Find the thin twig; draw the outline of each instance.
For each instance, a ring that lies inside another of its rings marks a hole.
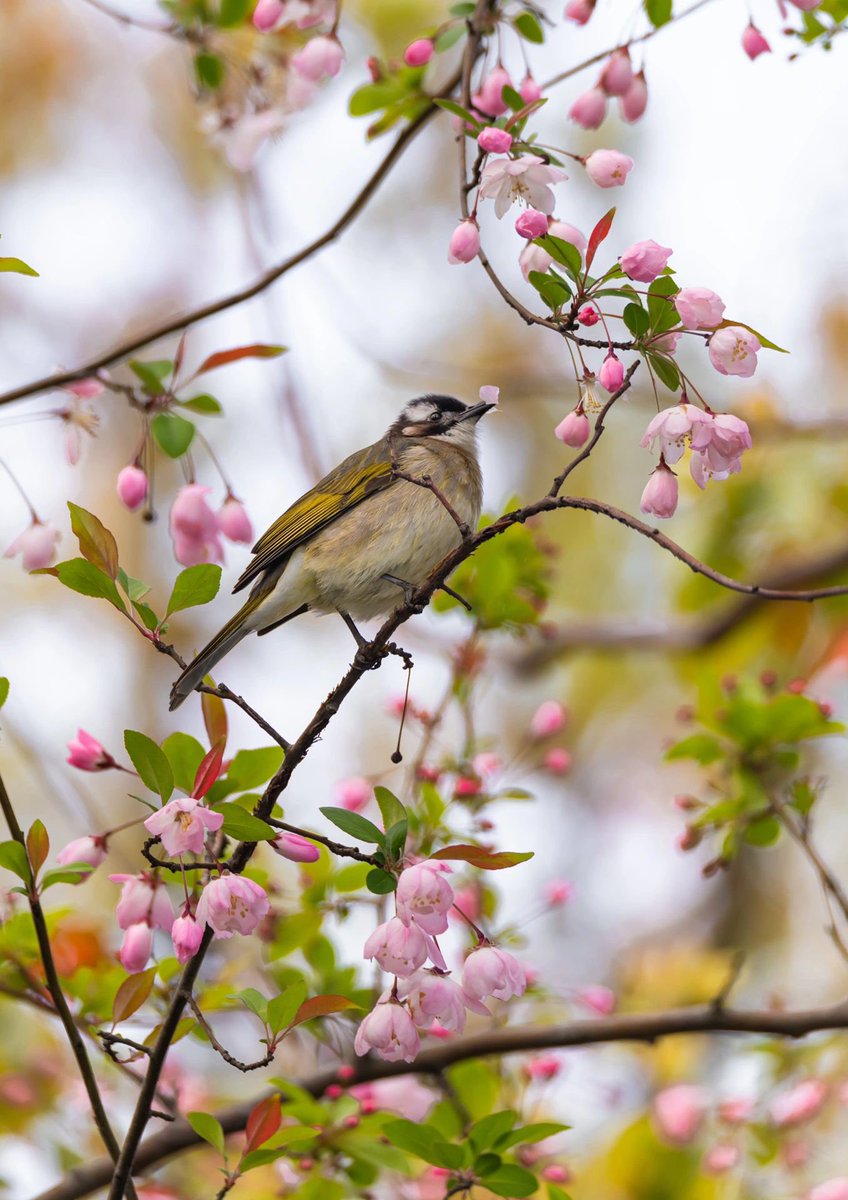
[[[268,1066],[273,1060],[276,1052],[276,1045],[270,1046],[267,1052],[261,1059],[251,1063],[243,1062],[230,1053],[220,1042],[217,1038],[194,997],[190,996],[187,1002],[198,1023],[203,1030],[211,1044],[224,1061],[242,1072],[248,1072]]]
[[[350,858],[376,866],[377,861],[376,856],[363,853],[354,847],[342,844],[320,834],[307,830],[272,817],[266,818],[268,824],[318,843],[326,847],[329,851],[337,856]]]

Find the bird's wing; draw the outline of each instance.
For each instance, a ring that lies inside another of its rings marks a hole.
[[[372,446],[351,456],[336,467],[312,489],[306,493],[274,522],[253,547],[254,558],[235,584],[232,592],[237,592],[258,576],[279,565],[296,549],[329,523],[370,496],[395,482],[390,450],[384,439]]]

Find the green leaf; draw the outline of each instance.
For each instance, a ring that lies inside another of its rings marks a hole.
[[[196,75],[199,85],[203,88],[210,90],[215,90],[222,84],[225,74],[225,63],[217,55],[201,52],[194,57],[194,66]]]
[[[657,29],[670,21],[672,16],[672,0],[644,0],[644,5],[646,13],[653,26]]]
[[[627,327],[634,337],[640,338],[646,334],[650,327],[650,319],[647,312],[643,308],[640,303],[630,303],[625,306],[622,316]]]
[[[350,836],[367,843],[375,843],[382,846],[384,842],[384,834],[370,821],[359,814],[343,808],[333,807],[322,807],[318,810],[333,824]]]
[[[374,868],[368,872],[365,881],[366,886],[373,894],[380,895],[386,895],[395,891],[397,887],[397,879],[388,872],[380,868]]]
[[[217,22],[220,27],[231,27],[239,25],[245,21],[253,6],[253,0],[221,0]]]
[[[225,1144],[225,1137],[222,1125],[212,1114],[194,1111],[186,1114],[186,1118],[197,1136],[211,1145],[223,1156]]]
[[[126,729],[124,736],[125,747],[135,768],[146,787],[160,795],[165,804],[174,790],[174,777],[166,755],[162,749],[151,739],[142,733]]]
[[[511,108],[514,113],[520,112],[526,107],[524,99],[516,89],[506,84],[502,89],[501,96],[502,100]]]
[[[564,1124],[551,1122],[540,1122],[516,1129],[499,1139],[495,1145],[499,1152],[517,1145],[532,1144],[567,1130],[571,1127]]]
[[[471,112],[452,100],[446,99],[436,99],[435,104],[440,108],[458,117],[476,129],[480,127],[479,119]]]
[[[668,762],[679,759],[693,759],[703,765],[707,765],[723,757],[725,752],[720,743],[712,736],[702,733],[698,733],[683,739],[667,751],[665,757]]]
[[[234,790],[245,791],[256,788],[268,781],[279,769],[285,755],[281,747],[273,746],[238,751],[229,766],[226,777],[229,784],[233,785]]]
[[[40,890],[43,892],[57,884],[67,884],[76,885],[82,882],[96,869],[88,863],[64,864],[61,868],[52,869],[46,872],[41,879]]]
[[[391,826],[385,836],[385,849],[388,859],[394,863],[401,859],[406,843],[408,831],[408,821],[404,819]]]
[[[506,1164],[485,1177],[485,1187],[490,1191],[499,1196],[515,1200],[530,1196],[537,1190],[538,1182],[535,1176],[530,1172],[516,1165]]]
[[[120,611],[126,613],[126,605],[120,596],[112,579],[92,563],[82,557],[62,562],[53,567],[39,569],[33,574],[49,574],[55,576],[63,585],[80,594],[105,599]]]
[[[242,1003],[264,1023],[267,1023],[267,1013],[269,1002],[265,996],[255,988],[246,988],[235,994],[235,998]]]
[[[197,770],[205,755],[204,748],[197,739],[183,732],[175,732],[164,740],[161,747],[167,758],[172,770],[175,785],[187,794],[191,794]]]
[[[479,1154],[495,1145],[501,1137],[509,1133],[514,1127],[517,1117],[516,1112],[505,1110],[487,1116],[476,1122],[469,1131],[469,1139],[475,1153]]]
[[[349,115],[354,117],[367,115],[386,108],[406,95],[406,90],[396,79],[365,84],[354,91],[349,99],[348,108]]]
[[[0,708],[2,708],[8,697],[10,689],[10,683],[8,678],[4,677],[0,677]]]
[[[434,853],[431,857],[438,860],[463,861],[479,869],[488,870],[498,870],[508,868],[529,860],[534,856],[534,852],[490,852],[481,847],[471,845],[459,844],[445,847]]]
[[[468,0],[461,0],[461,2],[452,5],[449,10],[451,15],[463,18],[472,15],[476,9],[476,5]]]
[[[680,375],[677,367],[669,357],[649,352],[646,356],[651,367],[663,384],[672,392],[676,392],[680,386]]]
[[[174,364],[169,360],[141,361],[132,359],[127,365],[142,383],[146,391],[153,395],[160,395],[165,391],[164,380],[171,374]]]
[[[156,977],[158,967],[154,966],[142,972],[129,975],[120,985],[114,999],[112,1009],[112,1024],[117,1024],[125,1020],[135,1013],[144,1003],[150,994]]]
[[[38,277],[39,273],[20,259],[15,257],[0,257],[0,272],[11,272],[31,276]]]
[[[680,323],[679,315],[672,299],[677,293],[679,289],[672,276],[667,274],[660,276],[649,285],[647,301],[648,312],[650,317],[652,330],[656,335],[668,331]]]
[[[534,14],[529,11],[525,11],[514,18],[513,25],[520,35],[526,40],[532,43],[541,44],[544,42],[544,32],[540,23]]]
[[[48,857],[50,846],[50,840],[46,829],[41,819],[35,819],[26,835],[26,846],[29,860],[33,873],[36,875]]]
[[[264,821],[245,810],[235,803],[224,803],[213,806],[215,810],[224,814],[223,830],[226,835],[242,842],[257,842],[267,840],[273,840],[277,835],[277,831]]]
[[[119,566],[116,578],[121,587],[134,605],[150,593],[150,586],[143,582],[127,575],[127,573]]]
[[[434,51],[439,54],[444,53],[466,35],[467,31],[465,26],[461,24],[457,24],[445,28],[433,39]]]
[[[161,412],[154,417],[150,424],[151,433],[163,451],[172,458],[176,459],[182,456],[188,449],[195,435],[195,427],[193,423],[173,412]]]
[[[114,581],[118,573],[118,552],[116,540],[113,535],[96,516],[68,501],[72,530],[78,540],[82,556],[106,574]]]
[[[177,402],[180,407],[197,413],[203,415],[219,415],[223,410],[221,404],[216,398],[208,394],[203,393],[185,400],[178,400]]]
[[[772,813],[752,820],[746,827],[744,835],[745,841],[754,846],[761,847],[769,847],[777,842],[781,833],[781,823]]]
[[[388,789],[378,785],[374,790],[375,797],[382,816],[384,828],[387,832],[393,826],[402,821],[408,820],[407,810],[397,797]]]
[[[530,270],[528,277],[530,283],[537,291],[546,305],[554,312],[558,311],[562,306],[571,300],[573,293],[566,283],[558,276]]]
[[[407,1120],[389,1121],[383,1128],[383,1134],[394,1145],[434,1165],[452,1167],[444,1161],[444,1148],[448,1147],[460,1151],[460,1147],[449,1147],[449,1143],[443,1142],[441,1133],[433,1127],[424,1123],[415,1123]]]
[[[31,880],[31,872],[24,845],[16,840],[10,840],[0,843],[0,866],[10,871],[28,885]]]
[[[485,1152],[476,1159],[473,1165],[473,1170],[474,1174],[480,1177],[484,1177],[498,1169],[502,1163],[502,1159],[500,1155],[490,1152]]]
[[[299,981],[294,983],[283,992],[268,1002],[267,1009],[267,1020],[273,1034],[277,1034],[291,1025],[307,996],[307,985],[303,982]]]
[[[202,563],[185,568],[176,578],[166,611],[166,617],[178,611],[208,603],[216,597],[220,587],[222,569],[218,564]]]
[[[261,1148],[245,1154],[239,1163],[239,1172],[243,1173],[252,1169],[269,1164],[290,1153],[289,1146],[294,1145],[306,1147],[318,1137],[317,1131],[306,1126],[298,1126],[287,1126],[281,1129],[266,1141]],[[298,1196],[302,1195],[302,1188],[298,1186]]]
[[[558,263],[563,266],[568,274],[576,281],[582,272],[582,258],[578,249],[569,242],[554,236],[547,234],[534,240],[534,244],[541,246]]]

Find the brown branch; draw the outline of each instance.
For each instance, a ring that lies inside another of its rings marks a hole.
[[[238,1059],[228,1051],[217,1038],[194,997],[190,996],[187,1002],[198,1023],[203,1030],[212,1046],[225,1062],[242,1072],[248,1072],[268,1066],[273,1060],[276,1050],[276,1044],[271,1045],[267,1052],[262,1058],[251,1063],[246,1063]]]
[[[404,472],[397,468],[393,468],[393,476],[398,479],[406,481],[416,486],[429,490],[442,505],[457,527],[463,540],[467,539],[471,533],[469,526],[462,519],[447,499],[442,491],[428,474],[417,477]]]
[[[275,818],[266,818],[268,824],[303,837],[308,840],[316,842],[326,847],[329,851],[337,856],[351,858],[366,863],[377,865],[376,855],[370,855],[362,852],[356,848],[336,842],[329,838],[317,833],[309,831]]]

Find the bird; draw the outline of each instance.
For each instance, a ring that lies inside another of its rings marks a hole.
[[[253,545],[253,558],[233,587],[234,595],[252,583],[247,601],[184,670],[171,689],[170,710],[176,709],[225,655],[250,633],[264,634],[307,612],[340,614],[360,646],[366,643],[355,622],[388,615],[424,581],[440,561],[462,541],[461,528],[475,530],[481,513],[483,492],[476,440],[477,421],[497,405],[483,400],[471,406],[452,396],[429,394],[409,400],[381,440],[348,456],[282,514]]]

